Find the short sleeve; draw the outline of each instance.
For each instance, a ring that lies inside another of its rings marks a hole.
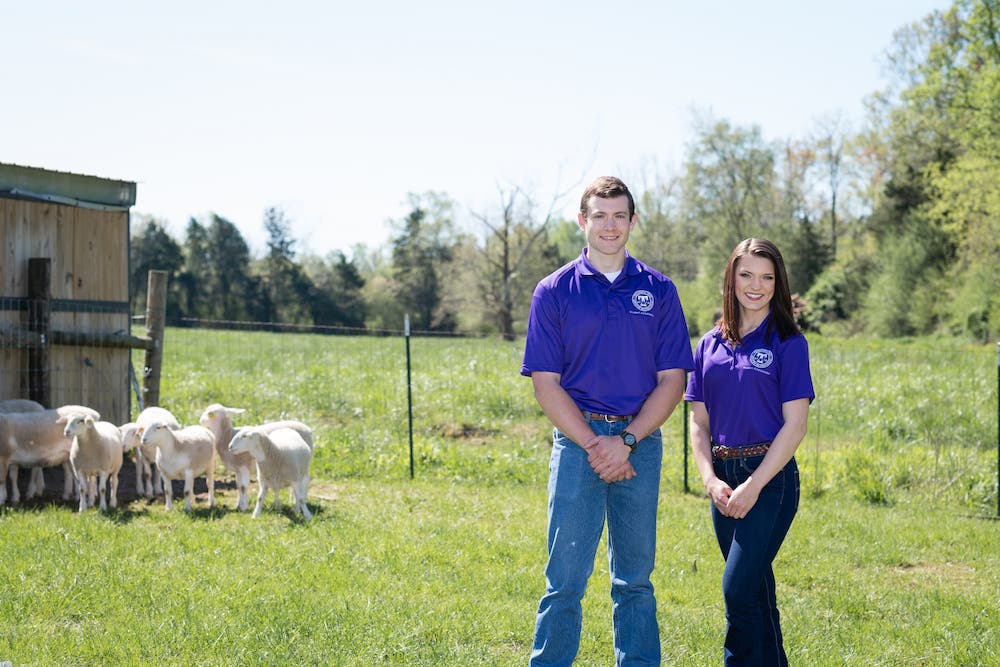
[[[782,345],[780,388],[780,398],[783,403],[807,397],[811,403],[815,395],[810,369],[808,343],[804,335],[796,335],[785,340]]]

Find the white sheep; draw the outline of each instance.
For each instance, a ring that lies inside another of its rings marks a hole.
[[[204,410],[199,420],[200,425],[212,431],[215,437],[215,446],[221,460],[227,469],[236,474],[238,497],[237,507],[240,512],[248,509],[248,490],[250,479],[250,469],[254,464],[252,456],[246,452],[237,454],[230,452],[227,446],[234,436],[236,431],[232,423],[232,416],[242,414],[246,410],[239,408],[230,408],[218,403],[213,403]]]
[[[0,413],[13,413],[36,412],[41,412],[46,409],[43,405],[33,400],[27,399],[7,399],[0,402]]]
[[[89,506],[93,506],[95,494],[100,496],[100,510],[106,511],[108,506],[105,499],[105,492],[108,480],[110,479],[109,503],[111,508],[117,507],[118,476],[123,462],[123,440],[118,427],[107,421],[96,421],[88,415],[74,414],[69,419],[64,431],[66,436],[72,437],[69,459],[80,490],[79,512],[83,512]]]
[[[236,434],[237,430],[232,423],[232,417],[244,413],[245,409],[228,407],[218,403],[214,403],[205,408],[198,422],[212,431],[216,438],[216,448],[223,463],[227,469],[235,473],[237,478],[238,501],[237,506],[240,511],[248,509],[248,491],[250,479],[250,470],[254,463],[253,456],[247,452],[236,454],[229,450],[228,445]],[[299,432],[312,450],[313,443],[312,430],[302,422],[290,420],[276,422],[266,423],[258,427],[270,432],[279,428],[291,428]]]
[[[291,485],[293,500],[293,507],[308,520],[313,517],[305,501],[310,477],[308,473],[312,455],[312,449],[299,432],[290,428],[278,428],[269,432],[259,427],[248,427],[240,430],[229,444],[228,449],[234,453],[249,452],[256,460],[259,489],[257,501],[252,517],[256,518],[260,515],[264,499],[268,489],[274,489],[275,508],[280,508],[279,489]]]
[[[0,480],[12,479],[12,488],[10,498],[12,504],[17,504],[20,499],[17,478],[20,466],[30,467],[64,465],[64,469],[69,468],[69,453],[72,440],[64,434],[64,429],[70,415],[78,413],[89,415],[95,420],[99,419],[99,413],[91,408],[77,405],[68,405],[39,412],[0,414]],[[70,471],[66,476],[63,499],[72,498],[74,477]],[[7,500],[6,482],[0,485],[0,506]],[[33,491],[29,484],[29,493]]]
[[[137,493],[149,498],[163,494],[163,483],[160,474],[153,474],[152,468],[155,463],[156,447],[151,445],[142,445],[141,440],[142,433],[145,428],[156,421],[166,424],[173,430],[180,429],[180,423],[172,413],[162,407],[152,406],[142,410],[135,421],[123,425],[119,428],[123,438],[125,451],[136,450],[135,468]]]
[[[42,404],[30,399],[7,399],[0,402],[0,413],[17,413],[42,412],[46,409]],[[44,492],[44,479],[43,468],[40,466],[31,467],[31,474],[29,480],[28,492],[26,497],[30,499],[36,495],[42,495]],[[69,475],[72,471],[68,468],[68,464],[64,464],[64,473]]]
[[[184,478],[185,511],[191,511],[194,489],[194,477],[204,474],[207,482],[209,507],[214,507],[215,438],[211,431],[201,426],[191,426],[174,431],[164,422],[154,422],[144,428],[141,437],[141,444],[154,446],[156,450],[155,461],[159,473],[163,481],[166,509],[171,511],[173,497],[171,480]]]

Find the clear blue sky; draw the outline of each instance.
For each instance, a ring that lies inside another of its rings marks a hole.
[[[270,205],[285,209],[300,250],[319,253],[387,242],[386,219],[405,216],[407,192],[445,191],[463,207],[485,213],[497,203],[497,186],[521,186],[546,203],[558,189],[610,172],[634,183],[653,170],[669,171],[682,161],[696,110],[741,126],[758,124],[767,139],[804,137],[819,118],[837,113],[860,123],[864,96],[885,85],[880,59],[897,29],[951,4],[945,0],[879,0],[716,2],[550,2],[546,0],[464,1],[266,2],[257,1],[87,2],[5,2],[0,30],[3,88],[0,98],[0,161],[138,182],[136,213],[153,214],[181,241],[188,218],[214,211],[237,224],[255,253],[264,249],[263,210]]]

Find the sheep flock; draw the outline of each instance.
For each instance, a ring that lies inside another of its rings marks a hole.
[[[173,508],[173,480],[184,481],[184,511],[190,511],[195,504],[194,479],[204,477],[208,492],[208,508],[215,506],[215,479],[217,462],[236,477],[237,498],[236,509],[247,512],[250,481],[255,472],[259,489],[252,517],[259,517],[267,490],[274,490],[274,508],[280,508],[279,490],[290,486],[293,511],[309,520],[313,516],[305,502],[314,442],[310,427],[297,420],[272,421],[254,425],[235,426],[232,421],[246,410],[214,403],[205,408],[197,424],[185,426],[164,407],[146,407],[134,421],[119,426],[100,419],[98,411],[82,405],[68,405],[50,409],[27,399],[0,400],[0,506],[20,504],[18,477],[21,466],[31,469],[26,499],[42,495],[44,488],[44,467],[62,466],[64,473],[63,500],[78,500],[79,512],[98,505],[103,512],[118,507],[119,475],[127,458],[134,457],[137,494],[153,501],[162,495],[167,512]]]

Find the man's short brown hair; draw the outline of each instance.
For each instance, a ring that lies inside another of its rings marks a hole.
[[[611,199],[623,196],[627,196],[629,219],[635,214],[635,206],[633,197],[628,188],[620,179],[612,176],[601,176],[589,184],[582,196],[580,206],[580,213],[586,219],[589,214],[589,200],[593,196],[603,199]]]

